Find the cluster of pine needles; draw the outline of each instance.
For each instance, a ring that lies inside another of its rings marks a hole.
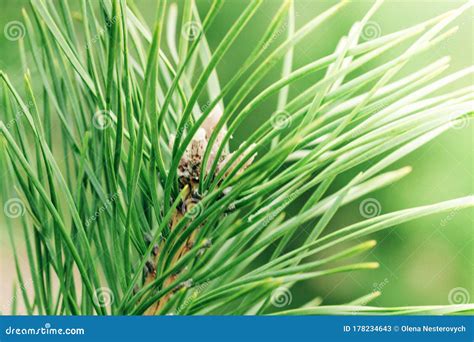
[[[427,215],[472,207],[474,202],[471,196],[378,215],[326,234],[325,229],[340,207],[405,177],[411,169],[385,170],[392,164],[473,114],[473,86],[446,92],[443,88],[473,74],[472,67],[446,74],[450,57],[425,62],[418,70],[401,77],[400,71],[415,58],[437,47],[457,31],[449,25],[467,9],[469,4],[418,24],[368,40],[361,39],[362,30],[383,2],[368,4],[368,10],[334,46],[334,52],[298,68],[293,68],[294,47],[346,9],[347,1],[337,3],[305,23],[297,23],[293,0],[283,0],[249,55],[234,67],[231,79],[221,86],[216,68],[244,28],[256,24],[252,19],[264,1],[251,0],[212,50],[205,36],[217,26],[213,23],[221,13],[225,0],[213,0],[203,16],[195,0],[157,1],[154,25],[150,29],[133,0],[78,1],[71,10],[69,1],[32,0],[23,13],[24,35],[18,42],[25,87],[18,91],[4,71],[0,75],[2,107],[0,127],[1,203],[16,199],[26,214],[6,222],[16,264],[18,297],[28,314],[140,315],[249,314],[443,314],[474,311],[473,305],[378,308],[367,304],[380,293],[375,292],[341,305],[325,305],[315,299],[299,307],[282,307],[275,295],[289,295],[295,283],[332,274],[377,268],[374,262],[352,263],[343,261],[371,250],[376,243],[368,235]],[[231,139],[252,115],[267,118],[235,147]],[[329,194],[336,177],[370,160],[372,164],[342,187]],[[319,73],[323,76],[291,98],[288,90],[295,82]],[[255,93],[269,72],[284,65],[279,79]],[[260,106],[273,97],[278,99],[273,113],[262,113]],[[297,247],[293,238],[304,226],[309,232]],[[25,249],[28,267],[18,259]],[[288,215],[288,206],[297,207],[296,214]],[[381,55],[385,60],[373,66]],[[404,50],[391,56],[393,49]]]

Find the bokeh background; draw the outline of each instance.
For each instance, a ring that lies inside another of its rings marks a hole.
[[[373,235],[378,242],[377,248],[361,259],[380,262],[381,267],[376,270],[330,276],[298,285],[292,291],[294,306],[317,295],[321,296],[326,304],[344,303],[375,290],[380,290],[383,294],[373,302],[381,306],[448,304],[450,291],[461,287],[470,300],[474,302],[473,266],[474,214],[473,210],[464,210],[413,221]],[[405,178],[393,185],[373,193],[341,209],[331,223],[330,230],[361,220],[359,205],[364,198],[375,198],[380,204],[382,213],[424,204],[428,204],[463,196],[473,193],[473,125],[467,121],[461,128],[451,130],[391,167],[392,171],[409,164],[414,170]],[[363,17],[372,2],[366,1],[353,1],[295,49],[294,68],[332,52],[341,36],[346,35],[352,24]],[[408,1],[387,1],[371,20],[380,34],[386,34],[430,18],[462,5],[463,1]],[[457,34],[428,53],[423,54],[403,69],[399,76],[409,73],[418,67],[446,55],[453,57],[448,73],[473,64],[473,26],[474,12],[472,8],[453,23],[459,27]],[[217,67],[222,85],[229,80],[256,43],[281,3],[280,0],[267,0]],[[22,78],[17,43],[5,38],[4,27],[8,22],[21,19],[21,9],[29,7],[26,0],[0,0],[0,67],[21,90]],[[5,217],[0,210],[0,310],[5,312],[10,301],[15,273],[5,226]],[[247,0],[227,0],[207,37],[211,48],[215,48],[226,31],[244,8]],[[301,27],[308,20],[332,5],[336,1],[296,0],[296,13],[297,27]],[[261,107],[261,112],[250,118],[238,133],[232,144],[237,145],[275,110],[276,98],[272,98]],[[153,22],[156,0],[134,0],[149,24]],[[291,87],[290,96],[296,95],[322,75],[318,74]],[[275,69],[255,90],[254,95],[280,76],[281,67]],[[339,177],[332,190],[337,189],[367,165]],[[444,89],[448,90],[474,83],[472,75]],[[201,13],[205,13],[210,4],[210,0],[197,0]],[[377,64],[398,52],[394,50],[371,65]],[[73,9],[77,7],[77,1],[69,1]],[[284,41],[285,32],[276,41]],[[34,67],[31,72],[35,76]]]

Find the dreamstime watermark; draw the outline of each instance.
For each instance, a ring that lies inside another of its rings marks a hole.
[[[373,21],[369,21],[363,26],[361,34],[361,38],[367,41],[370,40],[375,39],[381,36],[382,31],[380,26],[377,22]]]
[[[369,296],[365,297],[367,298],[358,301],[357,305],[353,305],[357,307],[352,308],[349,312],[349,314],[353,315],[357,315],[361,312],[362,308],[368,304],[372,299],[373,301],[373,297]],[[372,293],[379,291],[374,289]],[[374,285],[376,284],[375,282]]]
[[[467,127],[468,127],[469,121],[470,120],[468,116],[466,115],[458,116],[460,115],[453,115],[453,116],[450,121],[451,128],[455,129],[456,130],[461,130]]]
[[[273,290],[271,294],[270,303],[274,306],[278,308],[281,308],[290,305],[292,301],[292,293],[287,287],[281,286]]]
[[[115,192],[112,196],[108,197],[104,204],[96,210],[94,214],[88,217],[85,222],[85,226],[88,227],[91,223],[95,222],[100,215],[109,208],[111,207],[114,202],[118,199],[121,192],[122,191]]]
[[[102,287],[95,290],[93,300],[96,305],[102,307],[107,307],[111,305],[114,301],[114,295],[110,288],[106,287]]]
[[[201,202],[196,202],[196,200],[192,199],[188,199],[186,202],[187,210],[188,211],[186,211],[190,218],[196,218],[201,215],[201,214],[203,211],[203,206]]]
[[[21,296],[15,295],[14,295],[5,303],[4,303],[0,311],[0,315],[2,315],[13,306],[13,303],[19,300]],[[20,284],[19,288],[20,292],[27,291],[29,291],[32,287],[34,283],[34,280],[30,279],[29,280]]]
[[[108,110],[98,110],[94,115],[92,121],[94,127],[100,130],[103,130],[111,126],[111,125],[113,121],[111,116],[111,112]]]
[[[376,103],[372,103],[371,105],[367,107],[368,110],[367,115],[372,115],[380,112],[392,104],[387,101],[383,101]]]
[[[203,113],[208,110],[211,104],[211,101],[208,100],[206,103],[200,106],[200,111]],[[214,109],[216,108],[214,105]]]
[[[291,123],[291,115],[287,112],[283,111],[279,111],[276,115],[271,116],[270,121],[271,124],[274,129],[279,130],[287,128]]]
[[[362,298],[357,301],[357,304],[354,304],[355,307],[350,310],[349,313],[353,315],[356,315],[360,313],[364,306],[365,306],[375,298],[379,296],[382,292],[383,289],[389,284],[389,280],[388,278],[384,278],[383,280],[379,282],[375,282],[372,284],[372,288],[371,295],[368,295]]]
[[[288,26],[288,22],[285,22],[279,29],[272,34],[272,35],[265,43],[262,47],[262,52],[269,48],[272,43],[279,37],[284,33],[287,31]]]
[[[388,286],[389,281],[388,277],[383,280],[384,281],[378,282],[373,283],[373,288],[372,286],[373,291],[371,292],[380,292],[381,294],[383,287],[384,289],[387,284]]]
[[[24,203],[21,199],[17,198],[11,198],[5,202],[4,207],[4,212],[7,217],[12,218],[17,218],[24,215],[25,213],[25,207]]]
[[[299,196],[299,192],[297,191],[285,198],[282,205],[281,205],[276,209],[272,211],[271,212],[268,216],[266,216],[264,220],[259,224],[258,229],[262,229],[266,227],[285,209],[285,207]],[[249,222],[250,222],[254,219],[252,218],[258,214],[255,214],[248,217]]]
[[[190,296],[185,299],[183,303],[179,306],[173,314],[178,315],[179,315],[196,300],[201,293],[208,287],[210,283],[209,281],[206,281],[196,286],[195,287]]]
[[[447,226],[449,223],[449,222],[453,220],[460,210],[460,208],[458,207],[456,207],[452,209],[451,210],[446,217],[442,218],[440,221],[440,226],[443,227]]]
[[[367,218],[372,218],[377,216],[381,213],[382,207],[379,201],[373,198],[367,198],[362,201],[359,205],[359,212],[362,217]]]
[[[108,29],[114,25],[117,21],[117,17],[115,16],[106,21],[105,25],[105,29],[104,27],[99,30],[92,38],[91,36],[91,40],[89,44],[86,44],[85,49],[89,49],[93,44],[95,44],[106,31]]]
[[[187,121],[183,126],[178,128],[176,132],[176,134],[171,134],[171,138],[169,144],[170,147],[173,147],[174,142],[176,135],[182,136],[184,133],[193,127],[193,125],[191,121]],[[211,103],[210,101],[207,101],[204,105],[200,106],[199,110],[203,113],[210,107]]]
[[[187,22],[183,25],[181,33],[184,38],[189,41],[193,41],[194,40],[198,37],[202,30],[201,26],[198,22],[194,21],[190,21],[188,22]]]
[[[5,125],[7,129],[10,129],[16,123],[25,115],[25,111],[21,108],[17,111],[16,112],[14,118],[13,118],[7,122],[6,123]],[[30,101],[26,103],[26,106],[28,110],[35,104],[31,101]]]
[[[23,38],[24,37],[26,33],[26,29],[23,23],[19,21],[9,21],[4,27],[4,34],[7,40],[14,41],[16,41]]]
[[[53,328],[50,323],[45,323],[43,327],[35,328],[17,328],[10,326],[5,329],[5,334],[8,335],[85,335],[85,328]]]
[[[465,288],[461,287],[457,287],[452,289],[451,289],[448,295],[448,302],[453,305],[468,304],[470,301],[470,296],[469,291]]]
[[[371,116],[372,116],[379,113],[392,104],[387,101],[382,101],[378,103],[373,103],[370,105],[364,108],[363,113],[364,111],[364,115]],[[351,139],[354,139],[364,134],[370,128],[366,126],[368,125],[361,124],[353,128],[348,132]]]

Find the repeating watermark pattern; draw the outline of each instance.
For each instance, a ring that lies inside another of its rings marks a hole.
[[[4,205],[4,212],[7,217],[12,218],[17,218],[24,215],[25,213],[25,206],[22,200],[18,198],[12,198],[8,200],[7,200]]]
[[[117,17],[115,16],[106,21],[105,23],[105,27],[101,28],[91,39],[90,43],[85,46],[85,49],[88,49],[94,44],[98,41],[100,40],[101,36],[105,33],[107,29],[113,26],[117,21]]]
[[[281,286],[272,291],[270,301],[273,306],[280,308],[290,305],[292,301],[292,294],[290,290],[287,287]]]
[[[366,108],[369,109],[369,110],[367,114],[370,115],[372,115],[380,112],[392,104],[388,101],[380,101],[372,104]]]
[[[363,26],[361,34],[361,38],[367,41],[370,40],[375,39],[381,36],[382,31],[380,26],[377,22],[373,21],[369,21]]]
[[[202,30],[201,26],[198,22],[194,21],[189,21],[184,24],[182,28],[182,36],[189,41],[193,41],[194,40],[198,37]]]
[[[266,227],[285,209],[287,205],[296,199],[296,198],[301,194],[297,191],[288,196],[279,207],[272,211],[271,212],[268,216],[266,216],[264,220],[259,224],[258,229],[262,229]],[[251,222],[253,221],[254,217],[258,215],[258,212],[257,214],[251,215],[249,216],[248,221]]]
[[[7,122],[6,123],[5,125],[7,129],[10,129],[16,123],[25,115],[25,111],[21,108],[20,109],[16,111],[14,118],[13,118]],[[35,104],[31,101],[30,101],[26,103],[26,106],[28,110]]]
[[[365,115],[371,116],[376,115],[384,110],[392,104],[388,101],[381,101],[379,102],[370,104],[370,105],[364,108],[364,111],[367,111]],[[363,124],[359,125],[358,125],[350,130],[349,134],[352,139],[354,139],[362,135],[367,132],[370,128]]]
[[[270,118],[270,122],[273,128],[277,130],[279,130],[287,128],[291,123],[291,116],[288,112],[283,111],[279,112]]]
[[[288,22],[285,22],[277,31],[273,33],[271,37],[265,43],[262,48],[262,51],[264,51],[269,48],[274,41],[284,33],[287,31],[288,26]]]
[[[109,110],[99,110],[94,114],[93,119],[93,126],[99,130],[103,130],[111,126],[112,122],[112,118],[110,114],[111,114]]]
[[[368,295],[365,299],[361,300],[357,303],[357,307],[349,311],[349,314],[354,315],[359,315],[361,311],[361,309],[369,303],[373,298],[370,298]],[[374,289],[373,292],[379,291]],[[376,284],[375,282],[374,285]]]
[[[448,302],[453,305],[466,304],[470,303],[470,296],[469,291],[465,288],[461,287],[457,287],[452,289],[451,289],[448,295]]]
[[[349,313],[352,315],[358,315],[363,307],[365,306],[375,298],[372,296],[366,296],[366,298],[362,299],[361,298],[357,304],[358,308],[352,309]],[[374,282],[372,285],[372,294],[376,295],[377,291],[380,295],[382,293],[382,289],[383,289],[387,286],[389,282],[389,278],[384,278],[382,281],[378,282]]]
[[[381,294],[383,287],[384,289],[387,284],[388,286],[389,281],[388,277],[383,280],[384,281],[378,282],[373,283],[373,291],[371,292],[380,292]]]
[[[452,221],[459,211],[461,209],[458,207],[454,208],[448,213],[448,215],[440,220],[440,226],[443,227],[444,227],[449,224],[450,221]]]
[[[380,203],[380,202],[373,198],[367,198],[362,201],[359,206],[359,211],[361,216],[365,218],[372,218],[377,216],[381,213],[382,207]]]
[[[200,111],[203,113],[210,107],[211,103],[211,101],[209,100],[207,101],[206,102],[206,103],[200,106]],[[216,108],[215,106],[212,108]]]
[[[190,218],[196,218],[201,214],[203,210],[203,206],[201,202],[195,202],[195,201],[191,199],[187,205],[188,205],[188,209],[187,213],[189,214]]]
[[[469,122],[469,117],[466,115],[464,115],[460,117],[457,115],[453,115],[453,118],[450,120],[450,124],[452,128],[456,130],[460,130],[465,128],[468,126]]]
[[[106,287],[102,287],[97,289],[94,291],[94,299],[93,297],[94,302],[97,306],[104,307],[110,306],[114,301],[114,295],[110,288]]]
[[[21,296],[17,295],[13,295],[10,299],[6,301],[0,309],[0,315],[4,315],[4,312],[6,312],[12,307],[14,302],[19,300],[20,298],[21,300]],[[33,287],[34,283],[33,279],[29,279],[24,282],[19,284],[20,286],[17,288],[21,291],[28,291]]]
[[[109,208],[110,208],[115,201],[119,198],[119,193],[120,195],[121,191],[117,191],[119,192],[115,193],[107,199],[103,205],[96,210],[94,214],[87,218],[85,222],[85,226],[88,227],[91,223],[95,222],[100,215]]]
[[[209,281],[204,281],[206,282],[202,283],[195,287],[193,291],[190,296],[185,299],[183,303],[179,306],[173,314],[178,315],[179,315],[196,300],[201,293],[210,285]]]
[[[26,31],[25,27],[23,23],[19,21],[10,21],[5,25],[4,30],[4,34],[7,40],[14,41],[21,39],[25,36],[26,32]]]

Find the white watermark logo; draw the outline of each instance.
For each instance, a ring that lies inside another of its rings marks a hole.
[[[362,217],[367,218],[372,218],[378,216],[381,212],[382,208],[380,202],[373,198],[367,198],[360,203],[359,207],[359,211]]]
[[[109,110],[99,110],[94,114],[93,119],[93,126],[99,130],[103,130],[111,126],[112,122],[112,118]]]
[[[291,304],[292,300],[292,296],[291,291],[286,287],[282,286],[277,288],[272,292],[270,301],[273,306],[280,308]]]
[[[270,120],[272,127],[278,130],[287,128],[291,123],[291,118],[290,114],[284,111],[281,111],[271,117]]]
[[[25,27],[23,23],[19,21],[10,21],[5,25],[4,30],[4,34],[6,38],[7,39],[11,41],[16,41],[24,37],[26,32],[26,31]]]
[[[186,39],[190,41],[196,40],[202,30],[201,26],[198,22],[194,21],[189,21],[184,24],[182,28],[182,36]]]
[[[17,218],[24,215],[25,211],[25,206],[23,202],[23,201],[18,198],[10,198],[4,205],[4,212],[7,217],[12,218]]]
[[[361,37],[365,40],[371,40],[377,38],[381,36],[381,28],[379,24],[377,22],[373,21],[368,21],[364,26],[362,30]]]
[[[450,304],[457,305],[462,304],[466,304],[470,302],[470,295],[467,289],[462,287],[458,287],[451,289],[451,290],[448,295],[448,300]]]
[[[109,306],[113,303],[114,299],[114,297],[113,293],[110,289],[106,287],[102,287],[97,289],[94,291],[94,297],[93,299],[95,304],[101,307],[105,307]]]

